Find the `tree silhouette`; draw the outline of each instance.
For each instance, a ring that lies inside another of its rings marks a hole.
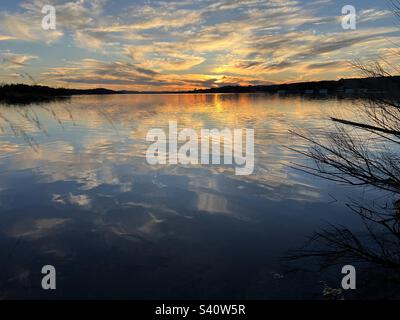
[[[312,175],[347,185],[372,188],[383,192],[387,200],[385,204],[367,203],[353,200],[346,205],[362,220],[363,232],[355,232],[347,227],[332,225],[315,233],[303,249],[292,251],[289,255],[289,259],[299,259],[310,258],[317,259],[320,269],[348,263],[362,263],[380,270],[385,277],[400,283],[400,83],[397,77],[393,77],[391,73],[398,73],[398,69],[383,58],[378,62],[367,64],[357,61],[352,65],[370,78],[370,89],[357,104],[359,114],[356,119],[345,119],[332,117],[334,128],[333,132],[325,134],[323,138],[317,139],[309,132],[291,132],[296,136],[307,141],[309,146],[306,151],[294,150],[310,159],[312,164],[293,163],[292,167]],[[393,3],[394,13],[398,14],[400,5]]]

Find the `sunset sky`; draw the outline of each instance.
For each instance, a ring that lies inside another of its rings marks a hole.
[[[115,0],[80,0],[70,1],[38,0],[16,1],[2,0],[0,4],[0,82],[34,83],[75,88],[104,87],[114,89],[147,90],[178,90],[210,87],[235,84],[248,85],[342,78],[358,75],[348,62],[358,59],[369,62],[383,56],[388,63],[396,63],[400,42],[400,21],[396,20],[389,0],[372,1],[358,0],[343,1],[325,0],[215,0],[149,1]],[[57,12],[57,30],[42,30],[41,23],[43,16],[41,9],[46,4],[55,5]],[[343,6],[349,4],[356,6],[358,18],[356,30],[344,30],[341,23]]]

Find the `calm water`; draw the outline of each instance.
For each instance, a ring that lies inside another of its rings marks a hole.
[[[345,207],[346,195],[356,192],[297,172],[287,164],[306,161],[286,147],[305,148],[304,142],[290,135],[289,130],[311,130],[313,135],[318,136],[331,130],[328,115],[350,112],[352,102],[346,101],[270,97],[263,95],[126,95],[75,97],[67,101],[23,107],[0,106],[0,298],[259,298],[320,298],[322,290],[321,280],[339,288],[341,275],[317,273],[285,273],[286,266],[281,259],[288,250],[299,248],[311,234],[329,222],[356,225],[356,221]],[[235,176],[232,168],[221,166],[151,166],[146,163],[145,152],[149,144],[145,139],[148,129],[155,127],[167,128],[170,120],[177,121],[180,128],[255,128],[255,170],[252,176]],[[47,263],[57,268],[57,291],[47,293],[41,289],[41,267]]]

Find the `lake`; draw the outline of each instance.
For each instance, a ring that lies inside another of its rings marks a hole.
[[[0,298],[77,298],[188,299],[286,299],[322,298],[323,283],[338,288],[342,277],[339,269],[328,272],[288,272],[288,262],[283,259],[291,249],[299,249],[314,232],[330,223],[358,227],[359,222],[345,206],[349,195],[359,196],[359,191],[310,176],[291,168],[290,163],[304,163],[309,161],[291,149],[304,150],[308,144],[288,131],[307,131],[315,137],[321,137],[333,128],[328,116],[352,114],[353,101],[348,100],[269,96],[262,94],[193,95],[189,94],[163,95],[144,95],[77,96],[67,100],[27,106],[0,106]],[[250,128],[255,129],[254,172],[247,176],[236,176],[232,167],[221,165],[149,165],[144,156],[149,145],[145,135],[152,128],[167,128],[170,121],[177,121],[179,128],[203,129]],[[57,291],[44,291],[41,287],[43,265],[53,265],[57,271]]]

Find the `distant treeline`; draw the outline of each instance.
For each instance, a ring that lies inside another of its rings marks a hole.
[[[46,86],[35,85],[15,84],[8,84],[0,86],[0,101],[8,103],[26,103],[48,101],[56,99],[60,99],[67,98],[74,95],[94,95],[113,94],[117,94],[118,92],[102,88],[90,89],[76,89],[58,88],[54,88]]]
[[[116,91],[102,88],[90,89],[79,89],[53,88],[45,86],[18,84],[8,84],[0,86],[0,101],[11,103],[27,103],[67,98],[74,95],[98,95],[121,94],[137,94],[144,93],[149,94],[172,93],[255,93],[259,92],[275,94],[327,95],[352,95],[375,94],[383,94],[386,92],[400,92],[400,76],[392,77],[361,78],[347,79],[343,79],[336,81],[325,81],[294,83],[289,84],[269,85],[247,86],[225,86],[216,88],[202,89],[190,91],[180,91],[176,92],[166,91]]]
[[[327,94],[355,94],[378,93],[383,93],[394,87],[398,90],[400,90],[400,76],[396,76],[392,77],[361,78],[347,79],[343,79],[335,81],[326,81],[306,82],[286,84],[250,86],[228,86],[217,88],[194,90],[195,93],[251,93],[260,92],[286,94],[312,94],[316,95]]]

